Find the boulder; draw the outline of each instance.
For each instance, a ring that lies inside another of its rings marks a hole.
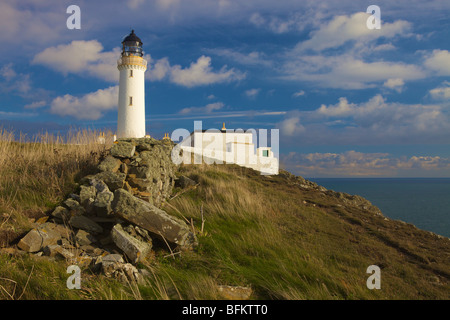
[[[178,187],[183,188],[183,189],[190,186],[195,186],[196,184],[197,183],[193,180],[183,175],[182,174],[175,182],[175,186]]]
[[[112,208],[115,214],[128,221],[160,237],[162,237],[169,242],[176,244],[181,248],[186,249],[191,248],[196,245],[195,235],[191,231],[188,225],[183,221],[166,213],[166,212],[145,201],[134,196],[123,189],[117,189],[114,193],[114,199],[112,203]]]
[[[60,219],[64,221],[68,220],[70,217],[70,213],[68,209],[64,207],[60,206],[59,206],[54,209],[54,211],[50,214],[54,217]]]
[[[19,241],[18,246],[21,250],[28,252],[36,252],[49,245],[56,244],[61,238],[61,233],[54,229],[58,226],[56,224],[47,222],[41,225],[37,228],[33,229],[29,232]]]
[[[71,198],[68,198],[64,203],[69,209],[71,214],[74,215],[82,215],[86,213],[85,209],[81,206],[79,202]]]
[[[75,228],[84,230],[91,233],[101,233],[103,232],[103,228],[95,222],[88,218],[84,216],[72,216],[69,221],[70,225]]]
[[[115,158],[112,156],[107,156],[98,166],[98,170],[102,172],[108,171],[111,172],[117,172],[119,169],[122,163],[119,159]]]
[[[76,257],[73,253],[57,244],[52,244],[54,245],[49,245],[44,248],[43,249],[44,254],[51,257],[60,257],[66,259],[64,260],[72,261]]]
[[[113,199],[113,193],[106,188],[102,192],[98,193],[93,205],[95,213],[99,216],[107,216],[112,212],[111,207],[111,203]]]
[[[136,148],[132,143],[124,141],[119,141],[113,145],[110,151],[110,153],[112,157],[121,158],[130,158],[134,155]]]
[[[105,171],[97,174],[94,177],[94,179],[102,181],[105,183],[110,191],[113,191],[119,188],[123,188],[126,177],[126,174],[119,172],[115,172],[117,173]],[[100,183],[99,186],[101,185]]]
[[[84,230],[80,229],[81,230],[78,230],[75,236],[75,240],[80,246],[87,245],[92,244],[90,243],[95,243],[97,240],[93,235]]]
[[[106,277],[112,277],[117,279],[122,282],[126,283],[133,282],[141,282],[142,278],[137,269],[133,265],[129,263],[125,263],[121,255],[117,254],[109,254],[101,259],[101,266],[102,270]]]
[[[144,242],[139,240],[124,230],[120,224],[116,224],[111,231],[111,236],[113,241],[116,245],[119,248],[123,251],[132,263],[136,263],[143,260],[147,257],[151,250],[152,246],[152,242]]]
[[[96,197],[97,191],[95,187],[91,185],[92,186],[86,186],[82,185],[80,188],[80,204],[84,206],[86,209],[86,207],[89,203],[90,198],[93,201]]]

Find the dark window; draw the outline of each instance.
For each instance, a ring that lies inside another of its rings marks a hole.
[[[133,99],[130,95],[129,100],[129,104],[130,106],[133,105]]]
[[[133,77],[133,70],[130,70],[130,77]]]

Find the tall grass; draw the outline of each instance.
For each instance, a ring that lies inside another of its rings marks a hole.
[[[66,136],[57,136],[49,134],[38,135],[31,139],[23,135],[16,139],[13,133],[0,129],[0,246],[2,241],[1,236],[2,230],[4,235],[7,230],[20,233],[29,227],[29,219],[38,218],[58,204],[68,194],[74,191],[78,179],[84,175],[93,171],[99,160],[108,148],[108,144],[102,144],[98,143],[99,132],[86,130],[71,133]]]

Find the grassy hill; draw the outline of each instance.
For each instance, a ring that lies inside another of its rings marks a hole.
[[[63,144],[48,137],[34,143],[17,143],[4,131],[0,138],[0,248],[0,298],[8,299],[221,299],[219,285],[245,286],[253,289],[252,299],[449,299],[450,261],[450,240],[418,229],[412,225],[386,218],[364,199],[330,191],[284,171],[277,176],[263,176],[253,170],[231,165],[183,165],[178,172],[196,181],[198,185],[184,189],[176,188],[171,199],[164,204],[164,210],[191,223],[200,243],[195,251],[172,255],[165,249],[156,250],[154,260],[138,266],[149,271],[144,284],[124,284],[86,269],[82,269],[82,290],[67,290],[66,285],[68,263],[30,254],[20,254],[12,249],[20,236],[32,228],[32,223],[49,212],[77,188],[77,183],[81,177],[92,172],[108,146],[96,144],[92,132],[72,137],[77,144]],[[366,287],[367,269],[371,264],[381,267],[381,290],[370,290]]]

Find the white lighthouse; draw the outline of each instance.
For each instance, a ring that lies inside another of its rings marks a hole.
[[[144,74],[147,68],[147,61],[143,58],[142,41],[135,34],[133,30],[122,42],[122,50],[121,57],[118,61],[118,69],[120,72],[119,89],[118,106],[118,115],[117,138],[141,138],[146,135],[145,122],[145,83]]]

